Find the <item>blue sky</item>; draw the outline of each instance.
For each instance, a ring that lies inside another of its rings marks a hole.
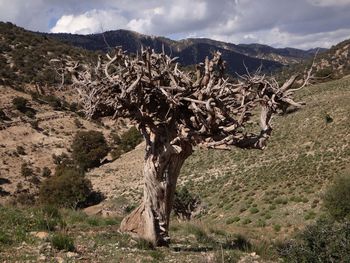
[[[271,45],[275,47],[293,47],[305,49],[316,47],[328,47],[350,37],[350,0],[208,0],[150,0],[146,1],[132,0],[25,0],[0,0],[0,21],[9,21],[30,30],[48,32],[63,32],[84,34],[97,33],[108,30],[127,29],[146,34],[165,36],[175,39],[179,39],[191,37],[205,37],[233,43],[258,43]]]

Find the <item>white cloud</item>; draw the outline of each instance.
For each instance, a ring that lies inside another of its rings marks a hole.
[[[304,35],[300,35],[286,32],[282,31],[277,27],[268,30],[258,31],[248,34],[243,33],[230,35],[213,35],[212,38],[222,41],[226,42],[239,43],[256,43],[270,45],[278,48],[289,47],[297,48],[306,50],[317,47],[321,47],[328,48],[333,45],[340,42],[346,38],[343,36],[350,36],[350,29],[341,29],[330,32],[324,32],[312,34]]]
[[[86,0],[82,1],[72,0],[0,0],[0,20],[13,22],[30,30],[77,33],[87,34],[100,32],[103,30],[130,29],[141,33],[182,38],[187,36],[198,37],[205,37],[237,43],[258,42],[278,46],[311,47],[317,45],[324,46],[334,44],[339,40],[349,38],[350,22],[350,0],[266,0],[262,1],[254,0],[175,0],[132,0]]]
[[[350,5],[350,0],[307,0],[312,4],[318,6],[326,6],[324,7],[331,6],[341,6]]]
[[[54,27],[50,31],[53,33],[60,33],[58,32],[81,34],[88,34],[125,27],[127,20],[121,16],[119,12],[114,11],[98,10],[92,10],[79,15],[64,15],[59,19]]]

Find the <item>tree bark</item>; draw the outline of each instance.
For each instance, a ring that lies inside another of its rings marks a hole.
[[[172,209],[177,180],[182,166],[184,162],[192,152],[192,148],[191,144],[182,142],[181,144],[175,145],[170,142],[171,137],[166,135],[166,131],[161,130],[156,133],[149,133],[145,136],[146,142],[146,153],[144,167],[144,195],[142,204],[124,218],[119,229],[123,232],[126,232],[138,237],[148,240],[156,246],[165,246],[169,244],[170,239],[168,234],[170,215]]]

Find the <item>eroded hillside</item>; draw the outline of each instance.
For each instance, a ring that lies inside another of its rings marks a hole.
[[[349,109],[350,93],[350,77],[339,80],[312,86],[306,88],[299,93],[299,97],[306,102],[306,106],[299,111],[283,116],[279,116],[273,121],[274,131],[266,150],[262,151],[232,149],[232,151],[198,150],[187,160],[181,174],[179,185],[185,185],[194,194],[198,194],[207,206],[207,212],[199,218],[205,222],[217,225],[224,225],[230,229],[243,229],[250,232],[265,233],[270,237],[278,236],[282,234],[290,234],[297,228],[303,227],[317,218],[320,211],[323,190],[336,175],[340,174],[349,167],[350,157]],[[95,186],[108,196],[108,200],[113,204],[113,199],[117,204],[120,196],[124,196],[129,204],[135,204],[141,199],[142,187],[142,178],[143,144],[136,149],[115,162],[93,170],[89,176]]]
[[[0,122],[0,158],[1,164],[0,168],[1,188],[1,204],[7,201],[17,194],[25,192],[35,193],[43,178],[42,173],[45,166],[53,172],[55,167],[53,155],[60,156],[63,152],[69,155],[70,148],[74,135],[80,130],[92,130],[101,131],[109,141],[111,140],[110,135],[115,129],[122,130],[126,127],[117,122],[112,121],[98,122],[94,122],[88,121],[74,112],[64,108],[56,109],[51,105],[40,102],[42,101],[33,100],[31,96],[24,92],[15,90],[6,86],[0,86],[0,108],[4,115]],[[23,97],[29,100],[27,108],[36,113],[35,116],[28,116],[15,108],[13,104],[13,98]],[[25,163],[33,172],[33,176],[25,178],[22,171]],[[57,93],[55,97],[52,94],[50,98],[62,98],[62,94]],[[69,100],[69,95],[65,97]]]

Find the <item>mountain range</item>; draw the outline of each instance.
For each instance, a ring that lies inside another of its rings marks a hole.
[[[151,48],[159,52],[164,48],[165,52],[175,57],[179,57],[178,61],[184,66],[192,65],[204,61],[206,56],[216,50],[221,52],[228,65],[228,72],[242,74],[246,72],[245,65],[250,72],[255,70],[262,64],[263,70],[271,72],[282,67],[282,66],[300,62],[313,56],[315,52],[315,48],[306,51],[292,48],[274,48],[266,45],[256,44],[235,44],[218,41],[205,38],[192,38],[176,41],[164,37],[150,36],[127,30],[116,30],[98,34],[82,35],[62,33],[56,34],[46,34],[50,37],[69,44],[89,50],[96,51],[98,50],[107,51],[116,46],[121,46],[130,52],[135,53],[143,46]]]

